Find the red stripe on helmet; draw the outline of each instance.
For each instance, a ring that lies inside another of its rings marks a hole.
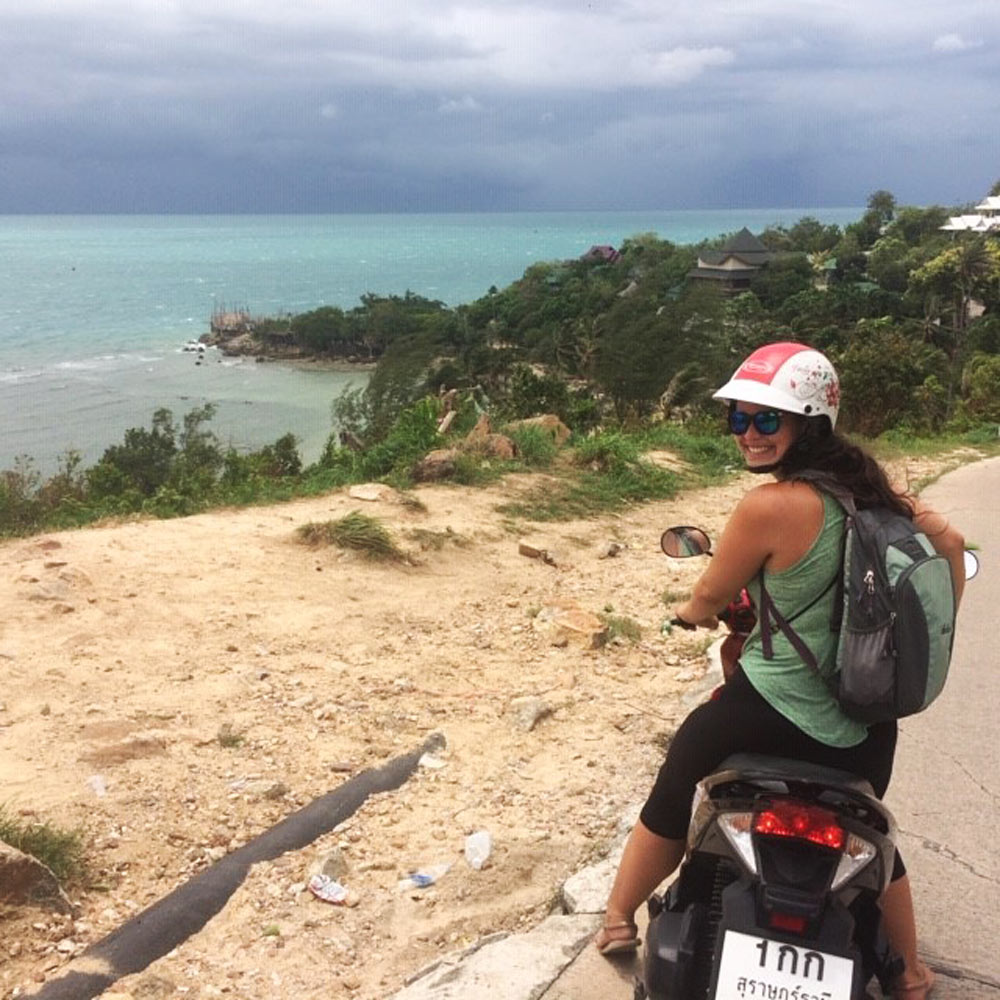
[[[764,346],[755,351],[747,358],[736,372],[733,378],[750,380],[769,385],[778,371],[789,358],[798,353],[808,349],[804,344],[793,342],[779,342]]]

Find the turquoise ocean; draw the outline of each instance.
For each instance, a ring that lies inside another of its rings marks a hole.
[[[218,408],[211,427],[223,442],[243,450],[269,443],[288,431],[295,434],[306,462],[316,459],[331,429],[330,403],[347,385],[363,386],[365,372],[334,372],[298,365],[227,359],[212,351],[201,365],[183,346],[206,332],[214,309],[239,307],[264,315],[303,312],[326,304],[352,308],[364,293],[403,294],[408,290],[453,306],[476,299],[519,278],[532,262],[576,258],[594,244],[620,245],[625,238],[648,230],[677,243],[692,243],[746,226],[756,233],[772,223],[789,225],[807,215],[842,226],[861,217],[862,208],[695,211],[397,215],[200,216],[0,216],[0,470],[12,467],[18,455],[28,455],[43,474],[55,472],[60,454],[75,448],[89,466],[131,426],[149,426],[154,409],[168,406],[178,421],[189,409],[211,401]]]

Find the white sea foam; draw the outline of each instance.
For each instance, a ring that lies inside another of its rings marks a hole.
[[[39,368],[13,368],[4,370],[0,369],[0,383],[13,384],[30,381],[38,378],[42,376],[43,370]]]
[[[56,372],[84,374],[119,371],[137,366],[142,366],[154,364],[162,360],[162,356],[145,353],[123,353],[102,355],[86,358],[71,359],[55,362],[50,369]]]

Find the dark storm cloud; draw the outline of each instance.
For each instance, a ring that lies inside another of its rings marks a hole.
[[[5,12],[0,54],[0,211],[294,211],[858,204],[875,188],[888,187],[906,202],[977,200],[1000,172],[1000,111],[995,100],[1000,16],[992,0],[959,0],[951,4],[876,0],[852,10],[810,0],[765,0],[741,10],[719,0],[693,5],[633,2],[428,2],[259,1],[250,7],[227,0],[107,0],[102,6],[75,0],[43,0],[29,13]]]

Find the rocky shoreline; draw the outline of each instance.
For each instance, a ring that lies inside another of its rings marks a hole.
[[[307,350],[285,338],[271,337],[260,338],[253,331],[225,332],[213,330],[201,336],[197,343],[220,351],[225,357],[251,357],[261,363],[274,361],[307,363],[316,366],[328,367],[332,370],[369,370],[376,364],[372,359],[353,355],[338,357],[316,354]]]

